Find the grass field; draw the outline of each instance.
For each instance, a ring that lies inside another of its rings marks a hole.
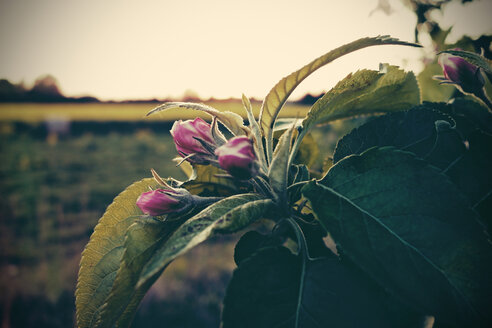
[[[126,104],[100,103],[78,104],[66,104],[62,103],[58,104],[13,104],[0,104],[0,121],[41,122],[52,119],[75,121],[131,121],[150,120],[173,121],[179,119],[189,119],[199,116],[205,118],[209,116],[193,110],[179,109],[172,109],[168,111],[155,114],[145,118],[146,113],[155,107],[158,104],[150,103]],[[222,111],[231,111],[239,114],[245,118],[245,112],[240,102],[208,102],[206,104]],[[287,103],[281,113],[281,117],[303,117],[309,108],[301,105]],[[260,105],[257,103],[253,105],[255,114],[258,118]]]

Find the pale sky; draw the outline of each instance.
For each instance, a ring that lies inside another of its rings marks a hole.
[[[378,0],[252,0],[244,1],[222,0],[155,0],[0,0],[0,78],[6,78],[15,83],[23,81],[29,87],[39,75],[50,74],[56,77],[64,94],[69,96],[92,95],[104,100],[180,97],[187,90],[192,90],[202,97],[240,97],[242,92],[248,96],[262,99],[277,81],[315,58],[336,47],[362,37],[388,34],[406,41],[414,41],[415,15],[398,0],[388,0],[395,11],[389,16],[381,11],[368,15],[378,4]],[[319,70],[301,84],[293,99],[307,92],[316,93],[328,90],[339,80],[351,72],[363,68],[377,69],[381,61],[418,71],[423,50],[398,46],[382,46],[363,49],[340,59]],[[482,0],[466,5],[463,10],[459,4],[448,4],[441,18],[444,26],[455,25],[451,40],[464,33],[474,36],[492,32],[492,0]]]

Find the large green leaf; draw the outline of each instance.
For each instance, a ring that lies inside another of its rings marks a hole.
[[[477,131],[468,137],[467,141],[469,145],[464,155],[459,160],[449,167],[446,173],[451,179],[469,199],[474,209],[480,214],[482,219],[487,223],[489,230],[492,234],[492,155],[491,151],[492,147],[492,136],[481,131]]]
[[[161,105],[157,107],[150,111],[147,115],[150,115],[158,112],[167,110],[175,108],[182,108],[202,111],[212,116],[217,118],[228,130],[235,135],[243,135],[247,132],[247,128],[244,125],[243,120],[241,116],[235,113],[227,111],[222,112],[210,106],[204,104],[184,102],[169,102]]]
[[[304,133],[316,124],[329,122],[335,120],[361,114],[403,111],[419,104],[420,100],[420,96],[418,84],[413,73],[407,73],[394,66],[387,66],[383,65],[382,71],[362,70],[348,76],[340,82],[315,103],[302,123],[304,131]]]
[[[147,284],[137,289],[134,288],[138,280],[141,271],[144,266],[149,260],[159,246],[168,239],[171,234],[178,228],[182,221],[177,221],[163,222],[153,218],[142,218],[133,223],[128,229],[124,245],[124,251],[120,267],[117,273],[110,293],[101,309],[97,323],[97,327],[111,327],[116,324],[117,327],[129,327],[139,303],[147,291],[154,282],[154,280],[150,280]]]
[[[465,150],[463,141],[454,126],[455,122],[451,117],[435,110],[428,103],[408,111],[392,113],[376,118],[353,130],[339,141],[333,155],[334,163],[336,163],[345,157],[354,154],[359,154],[375,146],[394,146],[404,150],[410,151],[425,159],[432,164],[443,169],[463,154]],[[443,145],[448,154],[439,153]]]
[[[79,328],[94,327],[100,308],[110,291],[122,258],[124,238],[128,227],[138,219],[137,215],[142,214],[140,210],[136,205],[136,200],[142,192],[148,191],[150,187],[157,187],[157,183],[151,178],[134,183],[117,196],[101,218],[96,226],[88,244],[82,254],[76,292],[76,310],[77,324]]]
[[[224,300],[223,321],[223,328],[257,327],[261,328],[280,327],[301,327],[305,328],[336,327],[408,327],[408,311],[391,312],[387,305],[388,296],[362,273],[351,267],[344,266],[335,256],[307,262],[303,268],[303,259],[294,255],[284,247],[268,247],[259,250],[248,258],[242,260],[233,274]]]
[[[484,108],[472,101],[456,101],[452,104],[436,103],[425,103],[407,112],[392,113],[375,119],[354,130],[340,140],[333,156],[335,163],[347,156],[354,154],[359,154],[374,146],[394,146],[414,153],[419,157],[442,170],[469,200],[473,207],[477,209],[483,219],[488,221],[489,228],[492,227],[492,170],[492,156],[489,151],[492,147],[492,136],[482,130],[488,131],[491,126],[492,115]]]
[[[287,99],[297,86],[307,77],[321,67],[329,63],[342,56],[357,50],[371,46],[388,44],[414,46],[420,47],[419,45],[398,40],[389,36],[372,37],[362,38],[337,48],[317,58],[305,66],[285,77],[277,83],[267,95],[264,100],[260,112],[260,124],[266,143],[266,149],[268,160],[271,160],[273,149],[272,140],[273,128],[276,119]]]
[[[232,233],[241,230],[256,220],[266,215],[273,203],[270,199],[260,199],[259,195],[255,194],[240,194],[223,199],[205,209],[184,223],[155,253],[143,269],[138,282],[137,287],[143,286],[154,279],[159,276],[163,269],[174,259],[205,240],[219,233]]]
[[[439,321],[454,325],[473,327],[492,322],[491,303],[490,296],[492,292],[492,246],[483,228],[478,222],[476,213],[471,209],[467,201],[450,181],[434,167],[410,153],[397,150],[391,147],[371,148],[360,155],[349,156],[337,163],[320,182],[311,182],[303,188],[303,195],[309,199],[315,215],[341,248],[342,252],[381,285],[396,295],[403,297],[409,303],[419,307],[423,313],[435,316]]]
[[[466,139],[477,130],[479,130],[487,134],[492,135],[492,113],[489,112],[487,107],[476,101],[465,97],[466,98],[459,98],[453,99],[451,103],[447,104],[437,103],[424,103],[424,105],[431,107],[452,117],[457,123],[457,127],[465,139]]]

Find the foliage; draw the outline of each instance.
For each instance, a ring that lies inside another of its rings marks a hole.
[[[171,262],[207,239],[248,229],[236,246],[234,258],[237,265],[225,296],[222,323],[223,327],[419,327],[429,315],[435,317],[436,325],[450,327],[485,327],[492,323],[491,307],[492,245],[488,234],[492,205],[490,167],[491,162],[490,111],[472,100],[460,100],[450,104],[421,102],[421,91],[414,74],[389,65],[382,65],[379,71],[362,70],[349,75],[315,103],[304,119],[276,121],[285,101],[297,85],[315,70],[345,54],[369,46],[386,44],[415,45],[387,37],[361,39],[327,53],[280,81],[265,98],[258,122],[247,97],[243,96],[243,104],[249,124],[244,124],[240,116],[200,104],[167,102],[150,113],[180,107],[202,111],[213,117],[210,132],[214,140],[204,140],[198,137],[179,140],[207,152],[207,160],[199,165],[185,162],[195,154],[183,154],[182,162],[190,180],[163,179],[152,169],[155,181],[148,179],[131,186],[116,199],[99,222],[83,254],[77,290],[77,321],[79,327],[128,327],[143,295]],[[312,169],[319,151],[310,133],[318,125],[362,114],[375,116],[340,140],[333,155],[333,163],[321,177]],[[172,195],[177,189],[189,199],[187,210],[154,217],[141,214],[135,206],[137,196],[149,186]],[[233,147],[221,134],[217,121],[231,133],[253,141],[255,155]],[[229,168],[254,158],[247,180]],[[228,156],[228,167],[220,167],[220,156]],[[227,152],[215,150],[228,144]]]

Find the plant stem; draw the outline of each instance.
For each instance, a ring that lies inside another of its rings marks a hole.
[[[483,102],[484,102],[487,107],[488,107],[490,113],[491,112],[492,114],[492,102],[485,92],[483,87],[479,92],[474,93],[473,95],[479,99]]]
[[[287,190],[289,190],[298,186],[300,186],[308,183],[309,182],[311,181],[300,181],[298,182],[297,182],[287,187]]]
[[[212,203],[216,202],[224,198],[225,197],[206,197],[196,196],[194,195],[192,196],[195,203],[195,206],[205,206]]]
[[[255,185],[256,186],[262,191],[265,196],[269,197],[273,197],[274,195],[273,191],[266,180],[262,177],[259,175],[257,176],[251,180]]]
[[[299,134],[295,141],[290,154],[288,162],[288,167],[290,168],[297,153],[304,137],[307,133],[307,130],[303,129],[299,132]]]
[[[301,261],[302,261],[301,273],[299,289],[295,320],[295,328],[299,328],[299,320],[300,316],[299,315],[302,305],[302,295],[304,287],[304,282],[306,270],[306,265],[309,258],[306,240],[304,235],[300,227],[297,223],[293,218],[289,218],[285,220],[290,224],[294,231],[296,235],[297,240],[299,249],[299,253],[300,253],[302,257]]]

